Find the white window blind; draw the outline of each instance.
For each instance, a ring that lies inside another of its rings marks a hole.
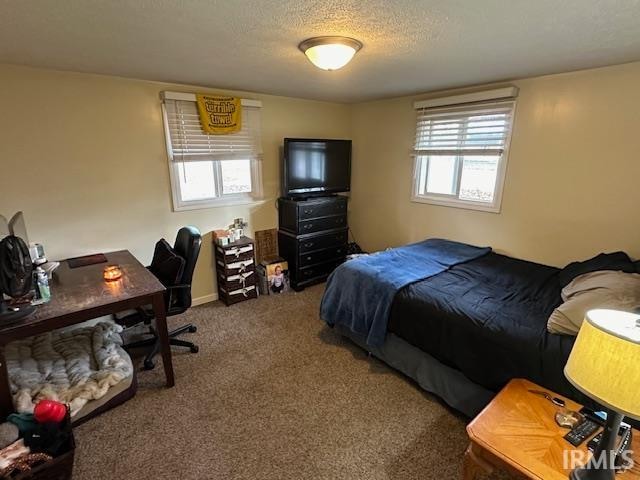
[[[163,108],[174,210],[182,210],[248,203],[262,199],[261,101],[242,99],[241,130],[235,133],[223,135],[209,135],[202,130],[196,102],[195,94],[172,92],[163,92]]]
[[[504,152],[505,146],[511,130],[511,120],[513,109],[513,101],[488,104],[473,107],[463,106],[444,108],[424,108],[418,109],[417,127],[414,153],[418,155],[500,155]]]
[[[202,130],[200,120],[195,101],[175,100],[165,100],[166,120],[170,143],[170,150],[171,160],[179,162],[213,160],[228,160],[250,158],[260,161],[262,153],[261,140],[260,107],[242,106],[241,131],[225,135],[208,135]]]
[[[417,121],[414,149],[414,177],[413,200],[443,205],[499,212],[506,165],[507,152],[511,134],[515,100],[512,98],[466,104],[430,107],[423,102],[416,104]]]

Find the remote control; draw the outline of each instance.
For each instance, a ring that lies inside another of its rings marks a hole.
[[[601,427],[599,424],[589,419],[585,419],[585,420],[576,426],[563,437],[574,446],[578,446],[581,444],[597,430]]]

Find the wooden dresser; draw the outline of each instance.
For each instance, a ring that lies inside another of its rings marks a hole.
[[[305,286],[325,280],[332,271],[346,259],[348,235],[347,212],[347,198],[343,196],[330,196],[299,200],[283,198],[278,199],[279,221],[278,244],[280,256],[287,260],[289,266],[291,286],[296,290],[302,290]]]
[[[243,237],[237,241],[225,246],[214,244],[219,300],[229,306],[250,299],[257,298],[255,259],[255,251],[253,239],[247,237]]]

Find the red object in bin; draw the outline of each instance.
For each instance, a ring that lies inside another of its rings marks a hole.
[[[67,408],[65,404],[52,400],[45,400],[38,401],[34,409],[34,419],[40,423],[53,422],[60,422],[64,420],[67,413]]]

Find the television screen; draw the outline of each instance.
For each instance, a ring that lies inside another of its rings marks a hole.
[[[283,194],[287,196],[345,192],[350,190],[351,144],[349,140],[292,139],[288,138],[284,140]]]

